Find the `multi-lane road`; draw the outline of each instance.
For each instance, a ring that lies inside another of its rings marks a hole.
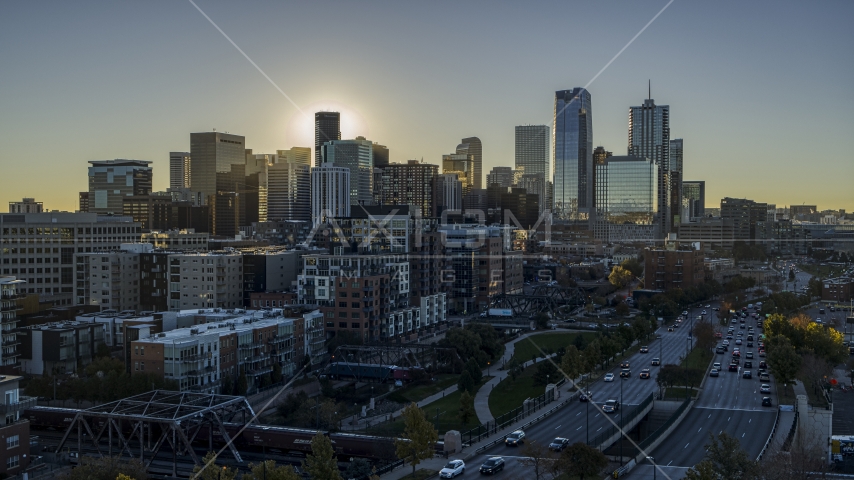
[[[659,391],[655,379],[659,367],[651,365],[652,358],[659,357],[662,365],[679,363],[690,347],[688,336],[691,320],[669,333],[665,327],[656,332],[662,338],[649,341],[649,353],[637,353],[628,358],[632,374],[632,378],[620,380],[619,361],[611,371],[617,378],[612,382],[597,381],[591,384],[588,389],[593,393],[594,404],[572,401],[544,420],[526,430],[526,440],[546,445],[556,437],[566,437],[572,442],[586,442],[588,438],[592,439],[612,425],[619,427],[621,415],[627,415],[651,393]],[[503,456],[506,462],[505,472],[499,472],[498,477],[517,478],[527,473],[526,467],[520,464],[521,456],[518,448],[500,444],[466,461],[466,473],[461,478],[474,478],[479,476],[478,469],[486,459],[492,456]],[[622,408],[617,413],[607,414],[602,412],[601,405],[609,399],[621,400]],[[638,375],[643,368],[650,368],[651,379],[640,379]],[[694,318],[701,313],[702,307],[689,312]],[[708,308],[707,321],[713,312]],[[566,386],[561,395],[568,395]]]

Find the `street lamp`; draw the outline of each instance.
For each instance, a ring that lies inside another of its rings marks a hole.
[[[490,370],[491,362],[488,362],[488,377],[490,374]]]
[[[654,477],[653,475],[653,480],[656,480],[656,467],[654,461],[654,457],[650,456],[647,456],[646,458],[650,463],[653,467],[653,471]]]
[[[620,417],[620,465],[623,466],[623,443],[624,437],[623,428],[623,416],[621,410]],[[625,378],[621,374],[620,389],[620,407],[623,408],[623,383]]]

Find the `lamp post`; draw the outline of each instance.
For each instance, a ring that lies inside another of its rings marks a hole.
[[[653,467],[653,471],[654,477],[653,475],[653,480],[656,480],[656,467],[654,463],[654,457],[650,456],[647,456],[646,458],[650,463]]]
[[[623,416],[621,410],[620,415],[620,465],[623,466],[623,439],[624,441],[623,434]],[[623,387],[624,377],[621,376],[620,387],[620,407],[623,408]]]
[[[489,366],[492,365],[492,362],[486,362],[486,375],[488,378],[489,374]]]

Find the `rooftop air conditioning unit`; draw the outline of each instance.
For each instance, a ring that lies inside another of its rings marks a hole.
[[[206,312],[202,309],[200,309],[199,311],[198,309],[198,314],[202,314]]]
[[[198,328],[194,328],[190,330],[191,335],[195,335],[199,334],[199,332]]]
[[[166,337],[166,333],[158,333],[157,337],[158,336],[160,338]]]

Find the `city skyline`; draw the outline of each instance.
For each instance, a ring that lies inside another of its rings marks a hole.
[[[483,171],[514,164],[514,129],[516,125],[551,124],[554,91],[585,85],[667,2],[609,6],[577,5],[577,14],[589,16],[592,25],[564,35],[571,44],[597,34],[571,63],[545,62],[560,35],[536,27],[549,16],[550,7],[533,8],[507,4],[487,10],[464,4],[456,15],[422,6],[365,3],[358,6],[299,5],[292,8],[254,5],[250,8],[207,1],[197,4],[270,76],[305,114],[278,93],[192,5],[179,2],[116,6],[93,2],[90,9],[56,4],[50,11],[36,5],[8,4],[0,35],[10,47],[2,50],[4,95],[0,95],[0,141],[6,146],[0,154],[4,202],[33,196],[48,209],[74,210],[87,182],[81,168],[93,159],[126,158],[153,161],[155,191],[169,186],[169,153],[190,151],[188,133],[216,130],[246,137],[246,146],[259,153],[314,145],[313,113],[324,110],[340,111],[343,140],[362,135],[389,148],[393,163],[417,158],[436,165],[462,137],[477,136],[483,143]],[[821,4],[804,11],[798,4],[706,6],[675,2],[587,88],[597,100],[593,145],[622,154],[629,108],[645,96],[651,78],[653,99],[674,109],[671,138],[685,138],[689,145],[683,178],[706,180],[707,205],[713,208],[722,197],[742,197],[779,205],[818,204],[820,208],[854,208],[854,200],[844,185],[854,172],[849,112],[854,96],[848,87],[854,67],[834,54],[854,47],[854,35],[845,26],[854,9],[850,4]],[[307,24],[323,10],[336,37],[348,36],[345,48],[330,40],[297,49],[290,47],[311,31]],[[470,31],[489,32],[487,24],[515,25],[519,33],[504,39],[493,34],[454,32],[455,25],[473,21]],[[366,33],[355,29],[353,18],[371,18],[381,14],[388,18],[388,31]],[[459,46],[481,52],[461,74],[445,76],[457,66]],[[353,73],[347,79],[323,74],[318,66],[333,59]],[[518,39],[533,33],[540,34],[544,52],[531,53]],[[289,29],[273,28],[284,11],[295,24]],[[376,62],[362,62],[356,51],[381,52]],[[21,162],[36,144],[41,154],[32,162]],[[673,61],[650,64],[649,50]],[[174,32],[167,41],[154,33],[162,28]],[[522,58],[509,70],[501,58]],[[484,97],[500,95],[503,102],[483,102]],[[37,38],[24,34],[37,28],[45,33]],[[226,64],[231,67],[226,74],[212,75]],[[791,110],[802,112],[796,125]],[[55,141],[43,142],[47,130]],[[447,34],[435,36],[438,25]]]

